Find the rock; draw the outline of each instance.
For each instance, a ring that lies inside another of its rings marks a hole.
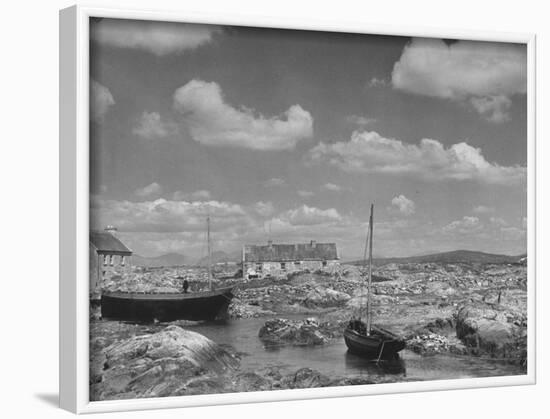
[[[444,336],[433,333],[429,334],[417,335],[406,341],[407,348],[413,351],[422,355],[440,353],[449,351],[451,346],[448,339]]]
[[[101,400],[112,399],[126,393],[131,394],[135,397],[159,397],[165,395],[210,393],[223,391],[223,383],[219,380],[218,375],[235,369],[238,365],[237,359],[220,346],[203,335],[172,325],[157,333],[132,337],[113,344],[104,350],[103,368],[100,372],[101,358],[95,363],[91,395],[91,400]],[[196,381],[202,377],[210,377],[208,380]]]
[[[259,332],[259,337],[264,344],[278,346],[288,344],[296,346],[300,346],[321,345],[327,343],[332,336],[327,325],[318,323],[315,319],[308,319],[304,321],[296,321],[284,319],[274,319],[266,322]]]
[[[281,381],[281,387],[284,388],[294,389],[305,388],[311,388],[324,387],[329,386],[331,382],[330,378],[322,374],[318,371],[310,368],[302,368],[292,374],[285,376]]]
[[[318,287],[308,293],[303,302],[305,306],[310,308],[325,307],[332,307],[341,305],[347,302],[351,297],[346,293],[342,292],[329,288],[322,288]]]
[[[456,313],[456,334],[458,338],[462,340],[467,347],[472,348],[477,352],[482,353],[486,353],[492,356],[504,358],[515,359],[520,362],[525,359],[526,353],[526,328],[508,322],[507,312],[497,309],[491,305],[477,302],[461,306]]]
[[[262,376],[255,372],[243,372],[245,373],[238,374],[233,384],[233,388],[235,392],[252,391],[263,391],[272,389],[272,381]]]

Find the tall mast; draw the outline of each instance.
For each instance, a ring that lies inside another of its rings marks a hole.
[[[211,291],[212,287],[212,281],[211,260],[211,253],[210,232],[210,216],[207,216],[207,237],[208,257],[208,276],[209,288]]]
[[[367,335],[370,335],[371,330],[371,326],[372,320],[371,321],[372,313],[371,291],[372,273],[372,258],[373,236],[373,204],[371,204],[371,209],[369,221],[369,235],[370,233],[369,242],[369,260],[368,283],[368,287],[367,310]]]

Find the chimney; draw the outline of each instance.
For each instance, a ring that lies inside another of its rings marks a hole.
[[[105,227],[104,231],[109,233],[116,237],[118,232],[117,228],[112,225],[109,225]]]
[[[311,240],[311,243],[310,244],[312,248],[315,248],[316,246],[316,242],[315,240]]]

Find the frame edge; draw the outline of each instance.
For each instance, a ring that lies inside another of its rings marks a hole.
[[[77,111],[77,5],[60,10],[59,15],[59,173],[59,407],[77,414],[77,393],[78,389],[77,370],[77,325],[76,312],[77,306],[76,281],[76,166]]]

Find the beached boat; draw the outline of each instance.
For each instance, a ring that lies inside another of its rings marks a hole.
[[[211,253],[210,238],[210,220],[208,216],[207,221],[208,267],[209,289],[205,291],[187,293],[187,284],[184,283],[184,293],[143,293],[121,292],[103,292],[101,298],[101,313],[103,318],[137,321],[170,321],[182,319],[189,320],[213,320],[227,317],[227,310],[233,295],[233,287],[228,287],[217,289],[212,289]]]
[[[144,293],[104,292],[101,298],[101,309],[102,317],[121,320],[134,320],[147,322],[155,320],[162,321],[171,321],[180,319],[193,320],[213,320],[225,317],[230,302],[233,297],[232,287],[215,290],[191,293],[162,293],[154,294]]]
[[[361,321],[361,315],[357,318],[352,318],[348,324],[344,332],[344,340],[349,351],[367,358],[376,359],[386,359],[394,357],[405,347],[405,342],[403,338],[381,327],[372,324],[372,305],[371,294],[372,272],[372,255],[373,233],[373,205],[371,205],[371,209],[369,221],[369,227],[365,247],[363,271],[363,280],[365,275],[365,270],[367,247],[369,252],[368,273],[367,302],[366,322]],[[361,312],[364,310],[361,304]]]

